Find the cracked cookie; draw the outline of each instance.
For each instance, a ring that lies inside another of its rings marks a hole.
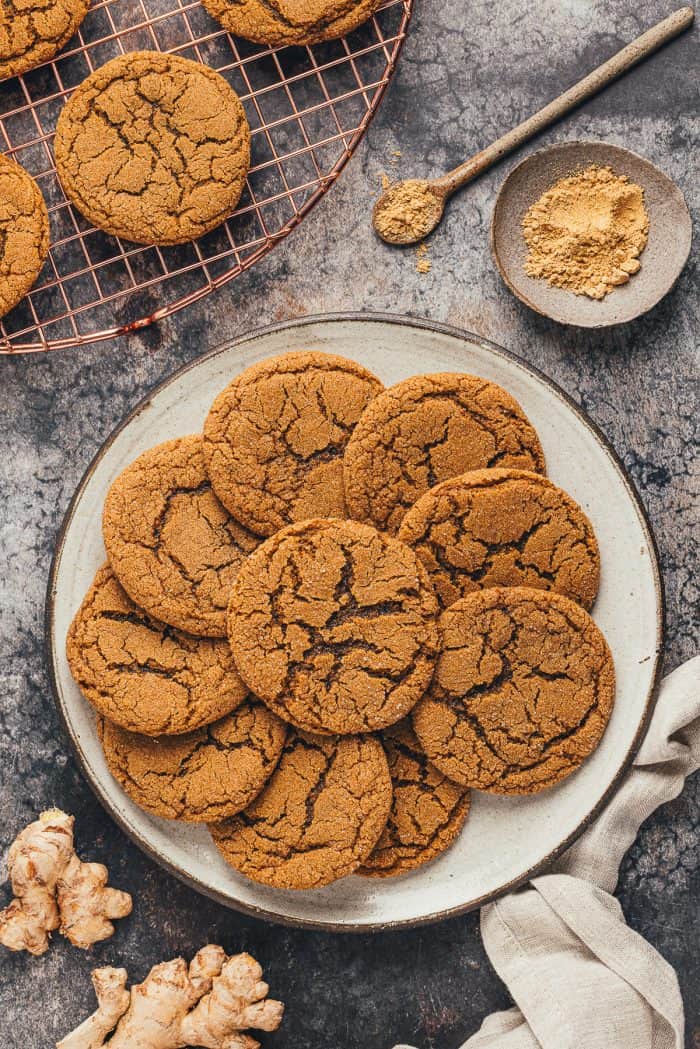
[[[342,456],[356,423],[371,400],[384,388],[378,379],[360,365],[341,357],[319,352],[298,352],[268,359],[245,370],[216,398],[204,426],[204,448],[210,478],[217,495],[234,516],[259,535],[270,535],[291,522],[317,517],[347,517],[343,487]]]
[[[406,716],[430,683],[438,650],[437,603],[426,573],[413,551],[401,542],[355,521],[314,520],[290,526],[263,543],[245,562],[232,589],[229,611],[229,639],[238,671],[248,687],[276,713],[299,728],[316,733],[355,733],[384,728]]]
[[[474,591],[494,586],[525,586],[556,591],[590,609],[598,592],[600,565],[598,545],[591,524],[577,502],[543,476],[527,471],[498,468],[476,471],[443,482],[421,497],[403,519],[397,536],[414,549],[427,570],[442,608]]]
[[[382,0],[203,0],[204,6],[228,32],[257,43],[278,46],[294,44],[305,45],[338,38],[351,32],[368,19],[381,5]]]
[[[226,612],[230,590],[240,566],[261,541],[230,516],[213,493],[205,468],[201,437],[194,435],[166,442],[144,453],[120,474],[108,491],[103,514],[103,535],[109,561],[118,580],[135,603],[163,622],[197,636],[222,637],[226,636]]]
[[[435,765],[451,779],[462,785],[501,794],[532,794],[556,784],[575,771],[601,741],[614,703],[615,681],[613,658],[603,635],[586,611],[560,594],[535,589],[498,587],[468,595],[453,604],[441,615],[442,648],[431,687],[413,712],[413,725],[422,746]]]
[[[223,77],[203,64],[158,52],[140,51],[116,57],[90,75],[71,96],[58,118],[54,148],[58,174],[67,197],[92,224],[109,233],[137,243],[171,245],[190,241],[213,229],[231,215],[241,195],[250,162],[250,132],[241,101]]]
[[[261,704],[248,701],[232,713],[212,724],[186,735],[151,738],[129,732],[103,719],[98,728],[109,770],[127,795],[144,810],[159,817],[194,822],[210,822],[223,820],[241,811],[258,795],[273,772],[281,755],[286,735],[286,726]]]
[[[0,318],[9,312],[27,293],[37,280],[49,251],[49,222],[47,209],[41,192],[36,182],[21,166],[9,158],[0,156]]]
[[[499,466],[545,472],[545,462],[538,436],[517,402],[498,385],[474,376],[454,373],[413,376],[377,396],[363,414],[346,448],[343,464],[346,501],[351,517],[372,523],[379,529],[395,533],[408,509],[428,490],[443,480],[477,469]]]
[[[302,890],[320,887],[354,872],[372,851],[386,823],[392,800],[392,788],[386,756],[378,739],[367,736],[333,738],[293,733],[286,744],[279,764],[268,784],[252,805],[235,817],[210,828],[214,841],[226,861],[249,879],[277,888]]]
[[[470,797],[467,790],[450,781],[429,761],[411,727],[409,718],[382,732],[382,741],[387,755],[393,790],[393,802],[387,824],[375,848],[357,873],[367,877],[386,877],[403,874],[429,862],[448,849],[461,831],[469,811]]]
[[[100,569],[72,623],[67,636],[66,653],[71,672],[83,695],[98,712],[125,729],[151,736],[186,733],[218,719],[239,706],[248,693],[236,670],[229,646],[225,640],[193,637],[155,620],[133,604],[107,564]]]
[[[85,17],[91,0],[4,0],[0,5],[0,80],[19,75],[52,58],[73,35]]]

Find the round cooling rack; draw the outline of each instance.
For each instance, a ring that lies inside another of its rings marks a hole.
[[[105,340],[146,326],[185,307],[241,274],[289,234],[328,190],[356,149],[393,75],[412,12],[413,0],[387,0],[371,19],[346,38],[310,47],[271,48],[250,44],[223,31],[196,0],[95,0],[79,32],[55,59],[21,76],[0,83],[0,150],[20,163],[37,181],[45,197],[50,217],[51,251],[37,284],[19,305],[0,321],[0,354],[38,352]],[[142,49],[157,50],[200,61],[221,73],[242,99],[251,127],[252,166],[238,208],[228,221],[198,241],[175,247],[142,246],[123,241],[93,228],[68,204],[55,171],[53,147],[56,120],[68,96],[91,72],[119,54]]]

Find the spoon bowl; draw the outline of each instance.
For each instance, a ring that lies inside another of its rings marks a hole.
[[[682,192],[665,174],[644,158],[624,148],[602,142],[572,141],[553,146],[532,154],[512,170],[499,191],[494,210],[491,228],[491,247],[496,264],[505,283],[516,296],[533,310],[560,323],[593,328],[599,328],[631,321],[654,307],[673,287],[689,256],[692,232],[691,219]],[[529,207],[558,180],[593,164],[611,168],[616,174],[624,175],[643,188],[645,207],[649,217],[649,235],[647,244],[639,258],[642,267],[626,284],[615,288],[601,301],[548,285],[546,281],[529,277],[524,268],[528,250],[522,230],[522,221]]]
[[[446,197],[437,180],[411,179],[395,183],[387,188],[376,203],[373,210],[373,226],[378,235],[388,243],[396,245],[409,245],[417,243],[433,232],[442,219]]]

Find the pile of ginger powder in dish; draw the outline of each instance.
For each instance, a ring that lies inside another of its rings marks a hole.
[[[625,283],[640,269],[639,257],[648,240],[649,220],[645,207],[643,189],[623,175],[616,175],[611,168],[594,165],[559,180],[530,207],[521,223],[529,251],[524,270],[532,277],[544,279],[550,284],[595,299],[602,299],[616,287]]]

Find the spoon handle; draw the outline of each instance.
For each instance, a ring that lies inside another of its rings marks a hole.
[[[694,10],[690,7],[683,7],[637,38],[558,97],[482,151],[433,183],[447,197],[580,104],[691,26],[694,19]]]

